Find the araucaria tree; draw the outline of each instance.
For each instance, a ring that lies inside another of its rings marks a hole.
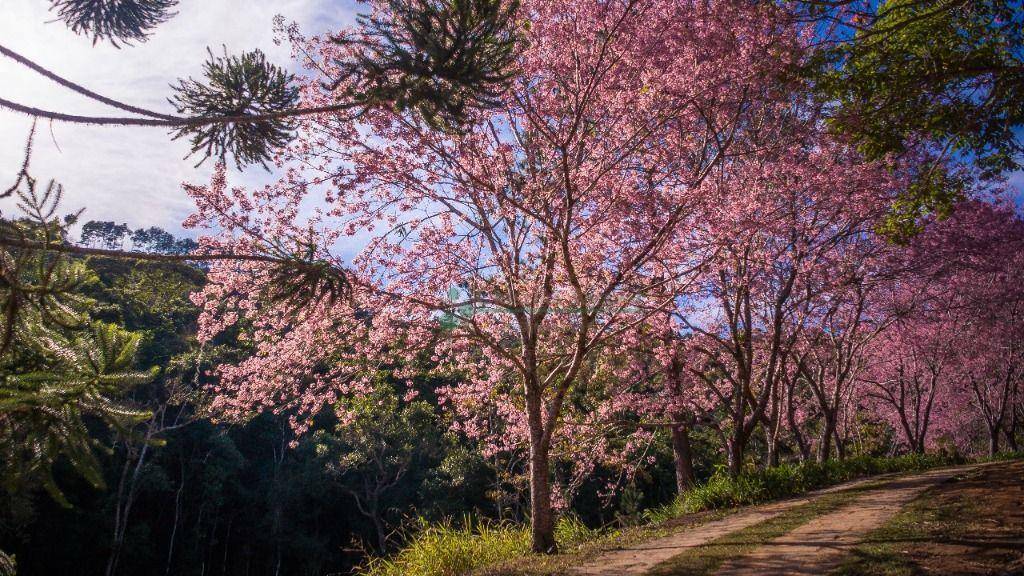
[[[191,189],[199,208],[194,224],[216,223],[224,233],[205,242],[208,249],[243,250],[269,243],[301,242],[326,258],[341,232],[371,231],[367,247],[355,258],[355,300],[366,328],[364,351],[369,357],[412,360],[425,349],[440,368],[457,370],[463,378],[444,395],[457,412],[489,401],[497,404],[510,436],[529,446],[533,549],[555,551],[550,452],[558,437],[567,398],[575,392],[583,366],[605,341],[645,319],[636,304],[665,284],[696,269],[701,250],[688,254],[684,240],[721,189],[711,184],[729,164],[736,135],[776,91],[771,87],[799,54],[799,40],[774,6],[732,1],[643,0],[563,2],[529,0],[517,12],[523,37],[512,80],[494,107],[475,110],[461,130],[442,132],[410,114],[372,109],[357,117],[326,115],[303,120],[300,140],[283,155],[302,164],[277,185],[251,194],[217,185]],[[259,264],[215,266],[204,298],[209,332],[241,317],[256,324],[259,350],[245,370],[262,378],[226,378],[222,390],[235,408],[262,406],[287,397],[312,410],[351,388],[358,371],[345,362],[343,385],[333,380],[335,367],[354,345],[337,326],[362,326],[351,306],[319,304],[289,315],[259,297],[271,289]],[[299,40],[313,67],[333,77],[353,45]],[[348,90],[344,80],[327,88],[313,77],[302,93],[308,107],[333,99],[333,91]],[[323,207],[307,222],[296,222],[300,205],[318,194]],[[671,246],[674,261],[688,264],[664,266],[662,258]]]

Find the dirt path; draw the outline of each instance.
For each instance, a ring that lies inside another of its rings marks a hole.
[[[809,502],[819,495],[840,491],[856,487],[877,479],[867,479],[837,486],[798,498],[751,508],[694,528],[687,529],[665,537],[640,543],[606,553],[590,563],[575,568],[569,573],[578,576],[639,576],[657,564],[680,554],[688,549],[702,545],[732,532],[745,528],[777,516],[785,511]]]
[[[751,553],[727,563],[715,573],[719,576],[780,575],[822,575],[838,566],[844,555],[854,548],[869,532],[880,526],[924,490],[947,480],[971,468],[972,467],[938,470],[892,481],[880,489],[871,491],[838,511],[816,518],[787,534],[756,549]]]

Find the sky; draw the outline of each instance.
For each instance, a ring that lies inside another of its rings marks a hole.
[[[169,85],[181,77],[200,77],[208,46],[218,52],[224,44],[230,54],[260,48],[273,63],[297,70],[286,44],[274,44],[273,19],[278,14],[298,23],[303,34],[311,35],[334,31],[353,21],[358,6],[351,0],[179,0],[175,17],[156,28],[147,42],[117,49],[74,34],[48,10],[48,0],[0,0],[0,43],[48,69],[105,96],[142,107],[174,113],[166,98],[172,94]],[[186,141],[172,142],[166,130],[156,128],[84,126],[42,122],[38,125],[31,171],[41,182],[53,178],[65,186],[61,214],[87,208],[82,220],[109,220],[126,223],[132,228],[159,226],[177,235],[184,235],[179,223],[191,212],[192,204],[181,188],[182,182],[206,183],[213,168],[212,160],[195,169],[198,158],[184,159],[189,150]],[[100,105],[44,79],[8,59],[0,57],[0,95],[9,100],[51,110],[72,113],[123,116],[123,112]],[[31,124],[30,118],[0,109],[0,189],[10,185],[24,157],[24,146]],[[267,182],[274,177],[257,166],[229,177],[231,184],[249,185]],[[0,200],[0,211],[7,215],[14,209],[12,200]]]
[[[260,47],[274,63],[296,69],[286,45],[275,45],[272,21],[277,13],[298,24],[306,36],[333,31],[353,21],[357,6],[354,0],[180,0],[176,17],[158,27],[147,42],[118,50],[107,44],[92,45],[90,38],[75,35],[48,10],[48,0],[0,0],[0,43],[51,70],[106,96],[147,108],[173,112],[166,100],[171,93],[169,85],[180,77],[200,77],[208,46],[216,50],[225,45],[231,54]],[[87,207],[83,220],[111,220],[134,228],[159,226],[177,235],[192,235],[179,225],[193,206],[180,187],[183,182],[206,184],[212,169],[212,160],[195,169],[196,158],[184,159],[189,149],[184,141],[172,142],[164,129],[84,126],[55,123],[39,123],[33,159],[33,173],[39,180],[56,179],[66,188],[62,211],[67,214]],[[46,109],[83,114],[123,114],[86,99],[44,79],[8,59],[0,58],[0,96]],[[0,186],[6,188],[21,162],[31,119],[0,109]],[[255,166],[228,178],[233,185],[254,185],[269,182],[274,176]],[[1024,172],[1009,176],[1020,200],[1024,194]],[[11,213],[14,202],[0,199],[0,212]]]

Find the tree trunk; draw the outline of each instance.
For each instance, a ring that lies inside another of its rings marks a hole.
[[[183,491],[185,484],[185,479],[184,462],[181,463],[181,481],[176,493],[173,519],[172,524],[172,528],[169,541],[167,557],[165,571],[165,575],[169,575],[171,572],[173,556],[177,531],[181,512],[181,502]]]
[[[532,443],[530,461],[531,534],[532,542],[532,550],[537,553],[553,554],[557,552],[557,546],[554,536],[554,516],[551,501],[551,491],[549,471],[549,461],[547,451],[540,443]]]
[[[689,431],[686,425],[671,426],[671,437],[673,452],[675,472],[677,488],[677,493],[681,495],[694,486],[695,480],[692,459],[692,453],[689,435]]]
[[[1014,430],[1008,427],[1004,432],[1005,438],[1009,447],[1010,451],[1015,452],[1020,452],[1019,446],[1016,435]]]
[[[528,423],[530,435],[530,513],[532,550],[537,553],[553,554],[558,552],[554,534],[554,514],[551,502],[551,488],[548,444],[545,430],[541,396],[537,381],[526,382],[526,398]]]
[[[832,446],[836,425],[835,416],[826,411],[823,415],[825,420],[824,428],[820,437],[818,446],[817,457],[817,462],[826,462],[831,456]]]
[[[790,431],[797,445],[800,452],[802,461],[808,461],[811,457],[811,452],[810,447],[799,428],[795,420],[795,408],[792,402],[792,393],[790,393],[787,406],[787,419]]]
[[[1017,439],[1017,432],[1019,427],[1018,422],[1018,408],[1014,406],[1011,406],[1010,411],[1010,420],[1008,424],[1004,429],[1004,436],[1011,451],[1015,452],[1019,452],[1019,445]]]
[[[114,530],[110,552],[105,572],[106,576],[113,576],[117,573],[120,554],[122,550],[128,525],[128,518],[134,502],[138,479],[148,451],[150,441],[155,431],[156,422],[155,417],[147,427],[146,433],[138,453],[137,460],[133,463],[131,459],[131,450],[126,442],[126,454],[115,502]],[[130,468],[132,469],[131,476],[127,475]]]
[[[377,507],[376,503],[374,503],[371,517],[376,533],[378,541],[378,549],[380,554],[385,554],[387,549],[387,536],[385,527],[382,519]]]
[[[778,466],[780,461],[777,437],[769,433],[770,434],[766,434],[767,451],[765,463],[766,467],[774,467]]]
[[[728,469],[730,476],[734,478],[739,476],[742,471],[742,464],[744,448],[743,441],[739,434],[736,434],[728,443],[727,449]]]
[[[919,454],[925,454],[925,441],[923,435],[921,435],[914,441],[913,445],[913,449],[914,453]]]
[[[838,429],[833,431],[834,441],[836,448],[837,456],[840,461],[845,460],[847,455],[847,440],[840,436]]]
[[[989,426],[989,456],[994,456],[999,453],[1000,447],[999,442],[1002,431],[999,426]]]

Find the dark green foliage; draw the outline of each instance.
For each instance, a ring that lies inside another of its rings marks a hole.
[[[833,127],[851,139],[870,160],[926,150],[932,162],[896,202],[881,232],[899,243],[916,234],[928,217],[945,217],[963,196],[963,179],[947,174],[946,165],[959,162],[970,162],[984,180],[1021,168],[1024,148],[1020,135],[1024,126],[1024,12],[1017,0],[989,0],[934,2],[911,0],[890,0],[874,3],[797,1],[807,18],[824,22],[840,21],[838,41],[833,47],[819,51],[806,68],[818,94],[827,102]]]
[[[0,248],[0,306],[4,310],[0,359],[0,475],[9,492],[23,491],[26,486],[41,485],[60,503],[68,504],[52,473],[57,460],[67,461],[79,475],[96,487],[105,486],[94,450],[101,447],[86,424],[88,419],[96,420],[124,435],[150,413],[133,409],[119,401],[127,392],[152,380],[156,370],[137,371],[134,364],[142,336],[111,324],[91,320],[95,302],[84,293],[97,278],[83,263],[46,250],[29,250]],[[64,242],[67,233],[54,217],[61,198],[61,187],[51,181],[43,193],[38,190],[36,180],[28,175],[26,159],[16,193],[19,206],[27,217],[16,221],[0,220],[0,235],[20,240],[37,240],[47,244]]]
[[[0,249],[0,308],[3,312],[0,324],[2,335],[0,342],[0,357],[8,352],[20,331],[52,327],[58,329],[71,329],[84,326],[88,320],[83,310],[89,305],[79,292],[91,279],[88,271],[76,263],[39,251],[11,249]],[[38,189],[37,180],[28,174],[26,159],[22,172],[11,192],[17,196],[17,205],[27,217],[19,220],[0,219],[0,236],[17,240],[33,240],[48,243],[62,242],[66,234],[54,218],[63,193],[62,187],[51,180],[43,192]]]
[[[923,229],[929,217],[943,219],[949,216],[957,204],[965,198],[966,185],[964,181],[951,175],[939,166],[935,166],[932,170],[917,176],[910,185],[892,204],[888,214],[877,231],[881,235],[898,244],[905,244]]]
[[[199,244],[190,238],[177,239],[168,232],[158,227],[140,228],[133,231],[128,228],[127,224],[119,224],[109,221],[87,221],[82,227],[80,238],[80,243],[88,246],[109,249],[123,249],[125,240],[130,238],[132,251],[162,254],[186,254],[196,249]]]
[[[212,156],[222,160],[230,153],[239,167],[257,162],[266,168],[274,150],[282,147],[291,140],[295,126],[293,121],[286,118],[268,118],[255,121],[238,121],[241,117],[279,114],[293,108],[298,103],[299,89],[293,83],[293,76],[281,68],[269,62],[259,49],[236,56],[228,56],[225,49],[224,56],[216,56],[209,50],[209,58],[204,65],[204,81],[194,79],[180,80],[170,101],[180,115],[207,119],[225,118],[235,120],[183,126],[174,130],[174,138],[189,137],[193,153],[203,153],[203,160]]]
[[[133,250],[168,254],[176,252],[175,247],[176,242],[172,235],[159,227],[151,227],[147,229],[138,229],[131,233]]]
[[[273,287],[266,296],[272,302],[284,304],[293,312],[300,310],[325,300],[330,303],[342,298],[347,298],[351,293],[351,286],[345,274],[328,262],[294,256],[276,264],[271,272],[275,281],[268,283]]]
[[[141,337],[110,324],[93,323],[89,330],[66,335],[35,325],[26,330],[21,342],[37,360],[30,365],[25,360],[25,351],[5,360],[0,368],[0,444],[5,464],[2,471],[9,489],[18,490],[37,481],[59,502],[70,505],[53,477],[52,470],[59,458],[65,458],[82,477],[97,488],[105,487],[100,464],[93,450],[103,447],[93,437],[86,425],[85,417],[96,418],[121,434],[127,434],[134,425],[149,418],[151,413],[130,408],[116,401],[125,393],[152,380],[157,370],[140,371],[133,368]]]
[[[367,105],[389,104],[399,111],[415,111],[433,128],[450,129],[460,127],[471,109],[495,107],[514,73],[514,63],[520,38],[516,18],[519,3],[515,0],[389,0],[381,13],[360,18],[365,35],[335,38],[336,43],[356,46],[356,57],[338,63],[343,75],[332,89],[342,85],[349,86],[347,96]]]
[[[51,0],[51,7],[74,33],[92,36],[94,44],[101,40],[110,41],[115,47],[119,42],[127,44],[145,41],[153,28],[164,22],[174,15],[170,10],[177,5],[178,0]]]
[[[368,518],[376,531],[376,546],[379,551],[386,551],[388,538],[387,525],[394,525],[397,499],[393,499],[391,493],[406,476],[416,476],[433,466],[439,455],[441,440],[436,424],[436,417],[430,405],[422,401],[401,403],[396,393],[383,384],[374,394],[340,402],[339,411],[349,416],[332,431],[322,430],[313,435],[317,455],[324,468],[352,498],[359,512]]]
[[[905,150],[908,143],[920,138],[932,138],[943,146],[975,157],[987,176],[1019,167],[1023,145],[1013,131],[1024,125],[1024,16],[1018,1],[986,0],[948,3],[945,7],[909,0],[891,0],[879,3],[877,17],[851,42],[843,45],[833,56],[842,60],[840,65],[821,78],[820,87],[841,104],[835,123],[852,136],[871,158]]]

